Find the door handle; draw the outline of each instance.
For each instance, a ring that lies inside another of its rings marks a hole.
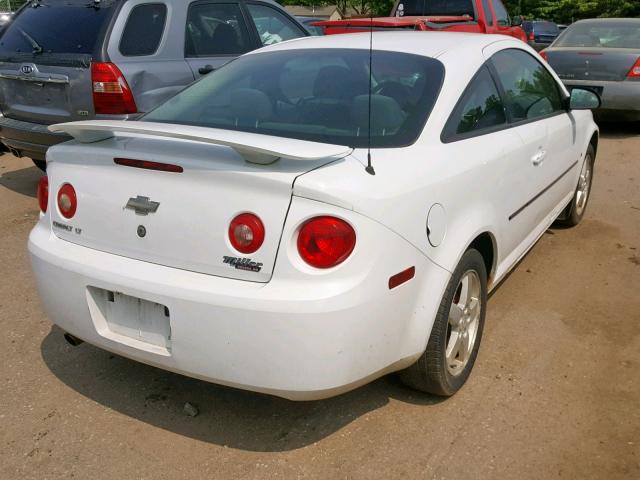
[[[215,70],[215,69],[211,64],[210,66],[209,64],[199,68],[198,71],[201,75],[205,75]]]
[[[543,163],[546,157],[547,153],[545,150],[539,150],[531,159],[531,161],[534,166],[538,166]]]

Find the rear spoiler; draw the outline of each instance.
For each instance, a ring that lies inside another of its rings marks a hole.
[[[115,137],[119,134],[151,136],[172,139],[177,139],[231,147],[248,162],[259,164],[270,164],[281,158],[296,160],[342,159],[354,150],[349,147],[259,134],[212,128],[150,122],[107,120],[92,120],[65,123],[52,125],[47,128],[54,133],[64,133],[83,143],[92,143]]]

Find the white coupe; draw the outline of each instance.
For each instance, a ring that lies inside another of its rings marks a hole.
[[[368,33],[309,38],[286,42],[246,54],[191,86],[138,121],[85,121],[50,126],[74,138],[48,150],[48,175],[38,185],[42,216],[28,239],[33,268],[45,310],[74,345],[84,341],[129,358],[208,381],[298,400],[317,399],[339,394],[396,370],[411,387],[438,395],[451,396],[466,382],[477,356],[486,314],[487,295],[555,220],[574,226],[584,217],[599,138],[590,110],[600,104],[596,93],[574,88],[571,96],[548,65],[523,42],[503,36],[437,32],[375,32],[371,40]]]

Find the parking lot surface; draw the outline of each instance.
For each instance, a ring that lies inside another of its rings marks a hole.
[[[35,193],[40,172],[26,159],[0,156],[0,394],[0,479],[107,478],[171,479],[182,478],[258,479],[271,478],[475,478],[549,478],[640,479],[640,154],[640,133],[637,126],[607,126],[600,142],[592,197],[584,222],[575,229],[550,229],[491,297],[483,341],[476,366],[467,385],[454,397],[444,400],[410,391],[391,375],[343,396],[323,401],[300,403],[223,387],[172,374],[116,356],[86,344],[71,348],[43,313],[32,278],[26,246],[28,233],[39,216]],[[199,414],[193,418],[183,411],[186,401],[197,407]]]

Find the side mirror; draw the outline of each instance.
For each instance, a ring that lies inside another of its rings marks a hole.
[[[601,105],[601,100],[598,94],[590,90],[579,88],[575,88],[571,90],[571,95],[569,101],[569,108],[572,110],[591,110],[599,108]]]
[[[522,26],[523,22],[523,20],[521,16],[514,16],[511,20],[511,25],[514,26]]]

